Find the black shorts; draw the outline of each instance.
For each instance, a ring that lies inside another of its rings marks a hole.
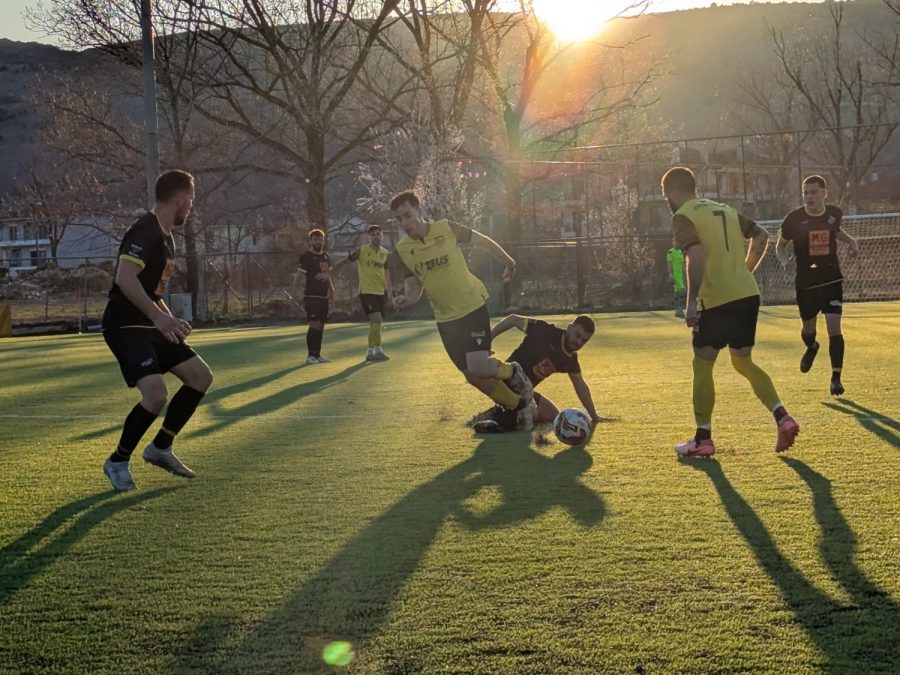
[[[305,313],[308,321],[312,321],[327,322],[329,310],[329,302],[328,298],[304,297],[303,301]]]
[[[829,284],[812,288],[802,288],[797,283],[796,294],[799,311],[802,320],[808,320],[816,317],[819,312],[826,314],[842,314],[843,283],[840,281]]]
[[[722,349],[727,346],[734,350],[754,346],[756,329],[760,303],[760,296],[755,295],[701,311],[698,330],[693,333],[693,348],[712,347],[716,349]]]
[[[186,343],[175,344],[169,341],[153,327],[125,327],[127,328],[110,329],[103,332],[104,339],[118,362],[125,382],[130,387],[135,387],[138,380],[148,375],[166,373],[175,366],[196,356],[196,352]]]
[[[471,352],[490,351],[491,345],[491,336],[490,317],[486,304],[482,306],[462,318],[445,322],[438,322],[437,326],[445,349],[456,367],[463,372],[467,371],[466,355]]]
[[[376,313],[384,314],[385,294],[364,294],[360,293],[359,298],[363,309],[367,316]]]

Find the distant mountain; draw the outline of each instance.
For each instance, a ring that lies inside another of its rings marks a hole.
[[[764,71],[772,66],[774,58],[769,26],[781,31],[789,38],[818,30],[827,31],[829,23],[828,11],[822,4],[784,3],[735,5],[648,15],[618,22],[610,27],[603,39],[610,43],[643,37],[634,49],[643,50],[644,61],[661,60],[667,74],[655,84],[655,94],[659,100],[653,116],[666,121],[664,137],[691,137],[735,133],[734,119],[724,113],[736,94],[735,83],[741,76],[754,70]],[[0,38],[0,196],[8,189],[11,178],[20,167],[34,161],[40,147],[40,121],[25,95],[29,89],[40,86],[40,73],[45,72],[61,75],[92,62],[105,63],[97,51],[74,52],[36,43],[21,43]],[[848,32],[871,33],[877,30],[893,30],[898,25],[885,10],[880,0],[858,0],[844,3]]]

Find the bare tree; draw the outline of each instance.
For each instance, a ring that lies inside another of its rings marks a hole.
[[[50,263],[57,264],[59,246],[67,231],[72,225],[85,223],[90,213],[91,203],[98,189],[94,176],[82,166],[70,163],[41,162],[38,168],[31,169],[16,177],[11,191],[3,205],[4,209],[31,223],[36,229],[35,238],[48,238],[50,245]]]
[[[223,128],[235,130],[269,155],[256,165],[261,171],[290,178],[305,192],[308,222],[326,226],[326,186],[330,175],[356,152],[365,150],[382,131],[395,112],[394,99],[400,91],[361,103],[352,96],[362,88],[358,85],[376,39],[399,0],[382,3],[360,2],[356,0],[316,0],[298,4],[276,0],[225,0],[218,2],[189,0],[197,12],[198,35],[210,60],[198,74],[210,95],[199,102],[199,112]]]
[[[530,2],[520,0],[518,21],[494,25],[482,47],[481,64],[486,73],[494,102],[489,107],[499,124],[499,142],[492,145],[496,168],[503,176],[506,200],[507,238],[520,241],[522,234],[522,203],[525,184],[521,161],[541,150],[544,159],[581,141],[600,140],[590,136],[609,120],[625,112],[652,103],[644,94],[656,76],[655,64],[639,64],[629,60],[630,49],[636,41],[615,45],[594,42],[582,47],[579,68],[592,73],[591,85],[571,87],[569,97],[540,95],[554,83],[558,92],[562,81],[578,75],[563,59],[575,55],[574,45],[559,45],[551,33],[535,16]],[[639,0],[622,11],[631,15],[646,6],[645,0]]]
[[[809,140],[824,163],[833,167],[837,179],[834,191],[841,203],[853,203],[857,189],[879,155],[892,137],[897,125],[892,123],[896,116],[897,106],[892,91],[875,84],[872,59],[847,33],[844,23],[844,3],[829,0],[827,4],[830,21],[830,33],[824,41],[820,32],[808,38],[805,44],[786,39],[783,32],[770,29],[777,61],[784,78],[780,85],[794,90],[802,107],[801,117],[824,131],[810,136]]]

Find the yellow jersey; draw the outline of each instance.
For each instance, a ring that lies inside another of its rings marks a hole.
[[[452,321],[463,317],[484,305],[488,297],[488,293],[483,283],[469,271],[465,258],[459,246],[459,242],[467,243],[471,237],[471,229],[445,220],[427,222],[427,231],[423,240],[414,239],[406,235],[397,243],[396,250],[402,262],[423,287],[438,322]]]
[[[385,291],[385,269],[389,255],[388,250],[380,245],[376,250],[368,243],[350,253],[349,260],[357,263],[357,267],[359,283],[358,294],[369,294],[382,295]]]
[[[744,240],[749,236],[755,223],[741,215],[733,207],[703,198],[693,198],[682,205],[673,216],[673,232],[675,245],[686,251],[691,246],[698,243],[702,245],[706,256],[703,279],[698,295],[703,308],[708,309],[734,301],[760,294],[759,288],[753,275],[746,266]]]

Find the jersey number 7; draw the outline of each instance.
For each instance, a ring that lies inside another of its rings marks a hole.
[[[716,210],[712,212],[715,216],[719,216],[722,220],[726,252],[730,250],[728,241],[727,226],[726,216],[724,211],[720,210]]]

